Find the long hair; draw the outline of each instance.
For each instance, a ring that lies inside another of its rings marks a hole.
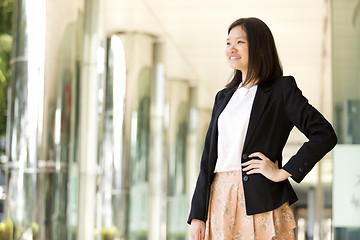
[[[240,18],[231,24],[228,30],[228,35],[232,29],[237,26],[241,26],[247,35],[247,38],[249,53],[248,67],[246,79],[242,79],[242,74],[240,70],[235,70],[233,78],[225,87],[230,88],[242,82],[246,84],[250,82],[258,80],[257,84],[262,85],[270,82],[278,77],[282,76],[283,72],[273,36],[267,25],[261,20],[257,18]]]

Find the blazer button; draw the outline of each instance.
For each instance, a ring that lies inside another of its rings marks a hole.
[[[244,176],[243,178],[243,182],[244,180],[245,182],[248,181],[249,177],[248,179],[248,176]]]
[[[244,154],[242,155],[243,159],[247,159],[248,157],[248,155],[246,154]]]
[[[303,172],[303,168],[300,167],[299,170],[301,172]]]

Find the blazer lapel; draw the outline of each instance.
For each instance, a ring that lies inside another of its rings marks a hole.
[[[237,88],[237,86],[232,87],[232,88],[225,92],[223,96],[221,96],[220,101],[217,105],[218,105],[216,112],[215,118],[217,122],[219,116],[222,111],[223,111],[227,104],[230,100],[232,96]],[[217,127],[217,123],[216,124]]]
[[[266,85],[268,86],[258,86],[251,112],[249,122],[247,133],[246,135],[243,149],[245,150],[251,139],[253,137],[258,123],[264,110],[269,97],[270,90],[270,86]]]

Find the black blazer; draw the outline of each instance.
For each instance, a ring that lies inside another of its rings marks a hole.
[[[295,83],[295,79],[291,76],[279,78],[266,85],[259,85],[254,100],[242,154],[241,161],[245,162],[249,160],[248,155],[255,152],[261,152],[274,162],[278,160],[279,167],[290,173],[295,181],[300,183],[306,175],[322,157],[336,145],[337,138],[331,124],[313,107],[309,103]],[[188,223],[190,224],[192,219],[207,220],[210,189],[214,176],[214,171],[217,159],[218,121],[219,116],[229,101],[238,86],[231,88],[226,88],[220,91],[216,95],[209,127],[206,137],[200,167],[200,171],[192,200]],[[276,209],[286,202],[293,203],[297,201],[297,197],[289,181],[274,182],[259,174],[246,175],[243,171],[243,183],[247,214],[252,215]],[[282,167],[282,152],[291,130],[295,126],[310,140],[303,144],[296,154]],[[236,126],[233,127],[236,132]]]

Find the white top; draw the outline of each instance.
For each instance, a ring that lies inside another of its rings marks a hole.
[[[241,170],[241,157],[244,143],[248,127],[250,115],[255,96],[257,89],[257,85],[252,86],[250,89],[243,87],[241,83],[233,95],[225,108],[220,115],[218,121],[218,157],[214,172],[220,172]]]

